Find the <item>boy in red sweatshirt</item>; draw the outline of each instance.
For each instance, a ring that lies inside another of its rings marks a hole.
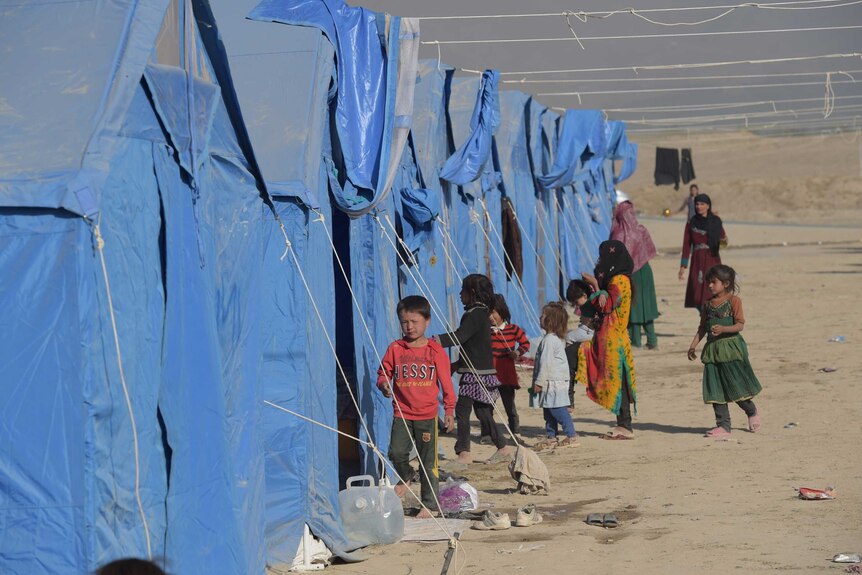
[[[456,399],[451,379],[449,358],[438,342],[426,338],[425,332],[430,323],[430,303],[423,296],[407,296],[398,303],[397,310],[403,338],[392,343],[385,352],[378,374],[377,386],[386,397],[392,397],[395,416],[393,422],[388,456],[400,478],[409,479],[413,473],[409,458],[412,447],[411,436],[416,445],[420,462],[421,500],[424,507],[418,517],[431,517],[430,511],[437,511],[438,474],[437,455],[437,435],[438,389],[442,390],[445,415],[444,424],[448,433],[454,429],[454,410]],[[402,496],[408,486],[400,482],[395,491]]]

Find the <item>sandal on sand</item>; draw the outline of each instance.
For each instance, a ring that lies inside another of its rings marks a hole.
[[[731,436],[731,432],[721,427],[716,427],[705,433],[705,437],[709,437],[718,440],[729,440]]]
[[[617,428],[614,428],[599,437],[606,440],[631,440],[635,438],[632,432],[630,432],[627,434],[622,432]]]
[[[558,441],[556,445],[560,448],[571,447],[579,447],[580,445],[577,435],[571,437],[567,437],[563,439]]]
[[[541,451],[549,449],[555,449],[558,445],[558,441],[556,437],[550,437],[537,442],[533,447],[533,451]]]

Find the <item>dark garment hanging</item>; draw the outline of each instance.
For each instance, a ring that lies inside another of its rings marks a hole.
[[[503,198],[502,205],[502,239],[503,247],[507,256],[505,259],[505,266],[507,277],[511,282],[513,272],[521,279],[523,272],[522,239],[520,230],[511,202],[508,198]]]
[[[687,184],[696,178],[691,152],[691,149],[687,148],[683,148],[681,151],[681,156],[680,175],[683,183]]]
[[[675,189],[679,190],[680,174],[680,162],[678,149],[656,147],[655,185],[674,185]]]

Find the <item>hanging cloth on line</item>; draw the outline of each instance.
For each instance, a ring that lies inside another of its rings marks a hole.
[[[657,147],[656,150],[655,185],[674,185],[675,189],[679,190],[680,174],[680,167],[679,150],[674,148],[665,148]]]
[[[684,184],[687,184],[696,178],[691,152],[691,149],[687,148],[682,148],[681,153],[680,176]]]

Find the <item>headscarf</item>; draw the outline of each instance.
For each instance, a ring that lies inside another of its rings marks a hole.
[[[721,237],[722,225],[722,220],[718,216],[713,214],[711,208],[711,198],[706,194],[697,194],[694,199],[695,203],[705,203],[709,206],[706,216],[701,216],[696,213],[691,220],[691,224],[699,229],[705,230],[707,234],[707,244],[713,256],[718,256]]]
[[[608,240],[601,243],[599,247],[599,256],[594,269],[594,275],[599,285],[600,289],[606,289],[611,279],[615,276],[620,274],[630,276],[634,270],[634,263],[624,243],[618,240]]]
[[[656,255],[656,248],[647,229],[637,221],[634,207],[631,201],[624,201],[616,206],[614,213],[614,219],[609,239],[622,241],[633,260],[633,271],[638,271],[651,259]]]

